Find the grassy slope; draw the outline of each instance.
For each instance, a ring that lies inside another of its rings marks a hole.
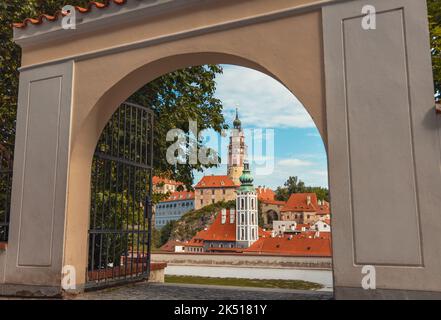
[[[185,276],[165,275],[165,282],[168,283],[192,284],[205,285],[219,285],[228,286],[249,287],[272,288],[286,289],[305,290],[315,290],[323,288],[323,286],[319,284],[305,281],[297,280],[272,280],[252,279],[230,278],[197,277],[195,276]]]

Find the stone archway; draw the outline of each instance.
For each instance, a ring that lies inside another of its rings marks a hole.
[[[61,272],[64,266],[75,266],[80,291],[87,261],[87,229],[88,225],[90,169],[94,147],[103,128],[120,103],[144,84],[166,73],[191,65],[226,63],[253,68],[266,73],[284,84],[305,106],[318,127],[328,151],[333,221],[334,276],[336,297],[382,297],[387,294],[397,297],[418,296],[430,291],[441,293],[441,279],[436,276],[441,264],[436,253],[441,251],[437,230],[441,230],[441,218],[438,214],[441,200],[436,190],[441,190],[439,118],[435,115],[425,0],[371,0],[370,4],[376,6],[378,29],[364,30],[361,24],[364,1],[344,0],[204,1],[158,0],[154,2],[129,0],[123,6],[112,2],[108,8],[94,10],[83,17],[76,30],[62,30],[60,21],[24,26],[15,31],[15,40],[23,47],[16,146],[9,246],[0,268],[2,292],[13,294],[22,289],[50,294],[61,293]],[[365,291],[361,287],[363,265],[375,265],[377,272],[377,290]]]
[[[276,211],[272,210],[269,210],[264,213],[264,224],[267,225],[272,225],[273,221],[281,220],[280,219],[279,215]]]

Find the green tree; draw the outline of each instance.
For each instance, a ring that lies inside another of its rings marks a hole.
[[[174,228],[176,224],[176,221],[169,221],[161,228],[160,233],[160,241],[158,247],[160,247],[166,243],[169,239]]]
[[[433,68],[435,89],[439,97],[441,93],[441,1],[437,0],[427,0],[429,18],[430,28],[431,44],[432,62]]]
[[[327,188],[310,186],[306,186],[305,183],[296,176],[290,176],[284,184],[284,187],[278,187],[276,190],[276,199],[280,201],[287,201],[292,193],[316,193],[319,200],[324,200],[329,201],[329,191]]]

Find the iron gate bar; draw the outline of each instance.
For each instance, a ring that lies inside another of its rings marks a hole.
[[[151,109],[130,103],[123,103],[115,113],[103,131],[97,146],[92,167],[92,180],[91,209],[89,235],[89,260],[86,289],[92,289],[149,278],[151,254],[151,213],[153,146],[154,113]]]

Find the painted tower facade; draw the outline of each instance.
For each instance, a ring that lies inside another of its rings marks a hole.
[[[256,241],[258,240],[258,200],[257,193],[253,185],[253,177],[251,174],[248,162],[244,162],[243,174],[240,177],[241,186],[237,189],[236,210],[236,239],[237,247],[247,248]]]
[[[243,170],[244,162],[246,157],[247,149],[245,142],[245,137],[244,132],[241,126],[241,122],[238,115],[238,111],[236,108],[236,117],[233,123],[234,128],[231,133],[228,151],[228,159],[227,174],[232,181],[237,185],[240,185],[240,178],[242,174]]]

